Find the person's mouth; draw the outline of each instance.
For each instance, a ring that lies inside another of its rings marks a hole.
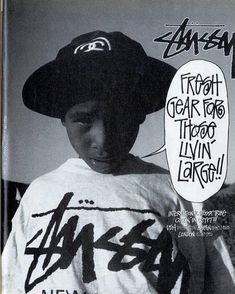
[[[91,162],[92,161],[103,163],[108,163],[113,162],[117,160],[117,158],[113,157],[95,157],[91,158]]]
[[[109,173],[113,171],[117,166],[119,161],[117,157],[93,157],[91,158],[90,159],[90,163],[93,170],[103,173]]]

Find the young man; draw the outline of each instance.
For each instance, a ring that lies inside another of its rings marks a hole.
[[[69,139],[79,158],[70,159],[57,169],[34,180],[24,196],[13,220],[13,228],[4,252],[3,265],[3,293],[71,293],[75,294],[86,293],[92,294],[99,293],[161,293],[230,293],[234,290],[231,261],[219,235],[209,241],[197,236],[190,226],[185,226],[180,229],[190,237],[177,239],[178,232],[166,229],[175,222],[169,216],[171,211],[193,210],[190,203],[184,201],[177,195],[172,187],[168,172],[157,166],[145,162],[129,153],[136,139],[140,125],[144,120],[146,115],[163,107],[167,91],[176,70],[167,64],[147,56],[140,44],[118,32],[108,33],[97,31],[80,36],[60,50],[55,60],[45,65],[32,74],[26,82],[23,91],[24,104],[32,110],[48,116],[59,118],[66,128]]]

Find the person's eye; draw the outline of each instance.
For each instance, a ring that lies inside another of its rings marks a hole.
[[[80,125],[90,125],[92,122],[92,118],[89,116],[83,116],[80,115],[73,118],[73,123],[78,123]]]

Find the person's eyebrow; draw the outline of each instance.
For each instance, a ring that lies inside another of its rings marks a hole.
[[[82,115],[80,116],[84,115],[95,116],[96,112],[96,108],[86,109],[88,108],[83,108],[75,110],[69,114],[69,117],[72,118],[76,117]]]

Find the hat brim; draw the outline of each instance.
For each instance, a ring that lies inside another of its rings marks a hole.
[[[144,108],[145,114],[148,114],[164,107],[167,92],[176,69],[168,64],[159,60],[147,56],[141,73],[136,71],[138,59],[134,65],[132,60],[115,59],[111,56],[107,56],[98,60],[97,57],[89,60],[89,62],[84,58],[54,60],[41,67],[32,74],[27,80],[23,88],[23,103],[30,109],[41,114],[52,117],[61,118],[69,108],[76,104],[89,100],[110,99],[110,97],[118,99],[124,99],[131,95],[136,95],[136,99],[139,99]]]
[[[166,97],[172,80],[177,70],[172,66],[160,60],[151,57],[147,57],[148,61],[146,62],[145,67],[144,74],[140,82],[139,88],[139,92],[143,101],[144,101],[145,109],[146,114],[151,114],[149,113],[155,112],[161,109],[165,106]]]

